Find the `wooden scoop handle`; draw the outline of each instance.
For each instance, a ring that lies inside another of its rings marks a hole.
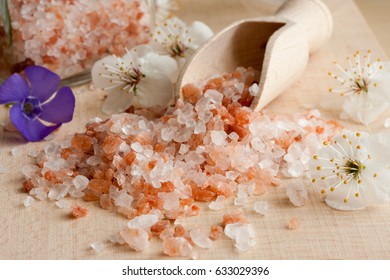
[[[280,7],[276,13],[275,17],[283,17],[295,22],[299,31],[300,35],[305,36],[307,40],[309,48],[309,52],[311,53],[318,49],[321,45],[327,41],[331,35],[333,27],[333,22],[331,14],[327,6],[321,0],[288,0]]]

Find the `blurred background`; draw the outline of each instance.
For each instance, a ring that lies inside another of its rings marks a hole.
[[[375,35],[385,51],[390,58],[390,0],[354,0],[362,12]]]

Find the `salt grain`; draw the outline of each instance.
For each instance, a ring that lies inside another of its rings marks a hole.
[[[287,195],[289,199],[294,206],[300,207],[306,204],[308,197],[307,191],[305,187],[301,185],[292,185],[287,187]]]
[[[297,217],[293,217],[289,222],[288,225],[288,229],[293,230],[295,230],[299,228],[299,221]]]
[[[0,174],[4,174],[7,173],[7,169],[4,167],[0,166]]]
[[[103,251],[104,249],[104,244],[101,242],[95,242],[91,244],[90,247],[94,250],[99,253]]]
[[[218,196],[215,201],[214,201],[209,204],[209,208],[216,211],[220,210],[224,207],[223,202],[225,201],[225,197],[223,196]]]
[[[58,201],[54,204],[59,208],[61,209],[68,208],[69,208],[69,203],[66,201],[62,199]]]
[[[26,208],[31,207],[34,203],[35,201],[33,197],[29,196],[28,196],[24,199],[23,204]]]
[[[131,248],[136,251],[142,251],[146,249],[149,245],[150,244],[149,239],[149,235],[144,229],[140,228],[130,228],[120,232],[121,236],[128,245]]]
[[[201,248],[208,249],[212,247],[213,243],[213,242],[209,237],[207,232],[205,232],[198,228],[197,228],[190,231],[190,236],[192,240],[195,244]]]
[[[74,178],[73,178],[72,182],[74,186],[77,190],[83,190],[88,187],[89,180],[88,178],[82,175],[78,175]]]
[[[269,207],[268,206],[268,202],[266,201],[261,201],[259,202],[255,202],[253,206],[256,213],[263,215],[266,215],[268,211]]]

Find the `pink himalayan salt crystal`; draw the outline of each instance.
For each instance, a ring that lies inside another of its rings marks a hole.
[[[163,240],[163,250],[164,254],[165,254],[172,257],[192,257],[193,255],[193,248],[191,244],[190,244],[188,240],[182,237],[170,237]]]
[[[136,251],[141,251],[145,250],[146,247],[149,246],[149,235],[144,229],[140,228],[128,228],[130,229],[121,230],[120,235],[125,241],[129,246],[131,248]]]
[[[213,225],[210,230],[209,234],[209,238],[214,241],[220,238],[223,232],[223,228],[221,226]]]
[[[78,218],[85,217],[88,213],[89,212],[87,208],[77,205],[73,206],[72,207],[72,215],[74,218]]]
[[[341,128],[336,122],[321,120],[317,112],[275,117],[247,109],[253,98],[248,89],[254,80],[254,70],[239,68],[235,72],[211,79],[200,88],[195,85],[183,87],[184,100],[178,100],[175,106],[170,108],[162,115],[146,110],[129,111],[130,113],[114,115],[108,120],[89,122],[84,133],[75,135],[63,145],[52,146],[37,155],[36,164],[26,167],[24,189],[36,198],[43,200],[51,190],[68,189],[65,195],[83,199],[99,203],[105,209],[111,209],[131,220],[131,229],[141,229],[152,236],[167,240],[169,248],[175,248],[184,242],[177,238],[182,238],[195,245],[188,230],[174,220],[200,214],[201,208],[194,202],[209,202],[219,210],[222,198],[236,198],[236,203],[246,205],[248,196],[264,194],[269,187],[280,185],[280,179],[276,177],[279,172],[288,171],[293,164],[299,164],[301,169],[305,167],[307,155],[322,142],[329,139]],[[224,214],[223,227],[232,224],[249,224],[241,209]],[[253,243],[250,227],[244,227],[240,232],[236,247],[240,250],[247,250]],[[222,228],[215,227],[208,235],[211,240],[218,238]],[[201,131],[196,128],[200,121],[204,126]],[[203,240],[199,244],[205,244],[209,241]]]
[[[268,211],[269,207],[268,206],[268,202],[266,201],[262,201],[254,203],[253,207],[254,207],[255,212],[261,215],[266,215]]]
[[[294,218],[291,218],[287,226],[289,230],[295,230],[299,228],[299,221],[297,217],[292,217]]]

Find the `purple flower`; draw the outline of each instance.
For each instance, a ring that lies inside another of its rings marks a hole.
[[[19,74],[14,74],[0,85],[0,104],[12,104],[10,111],[10,119],[15,126],[24,136],[29,141],[38,141],[43,139],[63,124],[72,121],[75,104],[75,98],[73,93],[69,87],[61,87],[57,92],[60,82],[60,77],[46,68],[38,66],[30,66],[24,70],[26,79]]]

